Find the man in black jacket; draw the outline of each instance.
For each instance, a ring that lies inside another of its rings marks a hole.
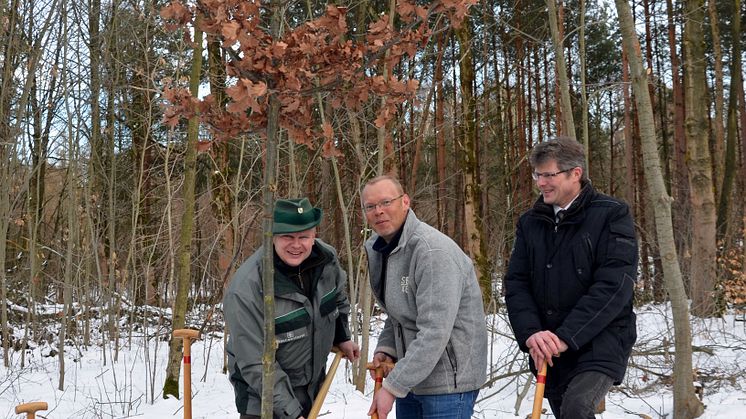
[[[521,216],[517,225],[515,242],[505,282],[507,307],[510,321],[520,348],[529,353],[532,372],[545,362],[549,364],[545,394],[555,415],[562,419],[594,418],[594,409],[613,385],[621,384],[636,335],[635,316],[632,305],[637,267],[638,250],[633,221],[627,204],[596,191],[588,179],[583,148],[575,139],[561,137],[535,145],[530,158],[534,179],[541,195],[533,207]]]

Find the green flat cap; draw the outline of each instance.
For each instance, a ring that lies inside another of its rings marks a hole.
[[[307,198],[297,198],[295,199],[279,199],[275,202],[273,214],[273,225],[272,234],[280,234],[293,233],[307,230],[319,224],[322,218],[322,210],[318,208],[313,207]]]

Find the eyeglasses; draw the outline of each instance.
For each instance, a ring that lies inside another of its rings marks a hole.
[[[549,172],[542,173],[532,172],[532,177],[534,181],[538,181],[542,177],[548,180],[549,180],[562,173],[565,173],[570,171],[574,169],[574,168],[575,167],[563,170],[551,173]]]
[[[383,208],[386,208],[390,206],[395,201],[403,197],[404,194],[403,194],[391,199],[389,199],[383,200],[376,204],[367,204],[363,206],[364,212],[369,213],[375,211],[379,206]]]

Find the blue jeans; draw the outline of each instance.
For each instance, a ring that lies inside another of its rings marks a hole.
[[[477,396],[479,390],[469,391],[470,392],[435,395],[416,395],[410,392],[405,398],[398,398],[396,401],[396,419],[467,419],[471,418],[474,406]]]

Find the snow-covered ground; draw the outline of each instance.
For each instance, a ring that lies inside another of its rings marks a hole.
[[[160,394],[168,345],[153,335],[146,346],[142,336],[133,336],[130,347],[124,339],[115,362],[113,348],[67,348],[65,390],[59,391],[59,366],[57,356],[50,356],[51,346],[40,346],[26,352],[25,367],[21,369],[20,352],[13,352],[10,370],[0,366],[0,418],[17,418],[13,408],[18,404],[33,401],[47,401],[50,410],[38,412],[38,418],[183,418],[182,401],[174,399],[164,400]],[[626,418],[672,418],[672,394],[669,386],[674,347],[669,343],[673,332],[670,309],[664,306],[646,306],[638,310],[638,343],[626,381],[610,393],[606,400],[606,412],[596,417],[605,419]],[[746,371],[746,321],[729,314],[722,320],[692,320],[695,347],[694,362],[699,372],[698,383],[702,383],[706,410],[703,418],[744,417],[746,408],[746,388],[742,384]],[[481,391],[474,418],[524,418],[530,414],[533,396],[533,380],[525,374],[525,357],[517,351],[502,315],[489,318],[488,325],[494,332],[490,360],[492,367],[490,384]],[[222,370],[223,340],[213,333],[211,338],[195,342],[192,346],[193,418],[236,418],[232,388]],[[366,419],[372,393],[373,384],[369,377],[365,393],[357,392],[349,382],[351,370],[344,360],[337,372],[321,413],[326,418]],[[374,323],[374,334],[380,328]],[[522,399],[516,413],[516,402]],[[545,417],[553,417],[548,409]]]

